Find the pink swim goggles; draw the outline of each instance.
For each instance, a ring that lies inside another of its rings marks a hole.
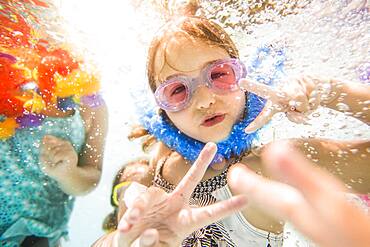
[[[164,82],[155,90],[155,98],[158,106],[164,110],[174,112],[182,110],[188,106],[195,91],[200,85],[204,84],[218,94],[223,94],[239,90],[239,79],[246,77],[246,69],[243,63],[238,59],[221,59],[223,60],[218,60],[209,64],[204,68],[202,70],[199,77],[193,78],[183,75],[175,75]]]

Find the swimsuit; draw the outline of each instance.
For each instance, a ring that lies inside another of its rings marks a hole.
[[[70,141],[78,154],[81,151],[85,137],[85,131],[83,121],[78,110],[71,116],[63,118],[57,118],[47,117],[40,126],[21,129],[17,130],[14,136],[4,141],[0,141],[0,246],[8,247],[19,246],[27,236],[35,236],[48,238],[51,246],[55,246],[60,238],[67,235],[67,225],[74,201],[74,197],[66,194],[60,189],[57,182],[42,172],[39,166],[39,149],[43,136],[50,135]]]
[[[283,240],[282,234],[277,235],[256,228],[249,223],[240,212],[238,212],[224,219],[202,228],[194,232],[183,241],[182,246],[184,247],[197,246],[207,247],[220,246],[230,247],[243,246],[264,247],[268,246],[275,247],[281,247]],[[200,206],[210,205],[218,201],[226,200],[232,196],[227,184],[227,174],[228,168],[220,174],[207,180],[200,182],[195,189],[190,200],[190,204]],[[154,179],[153,184],[169,193],[174,190],[176,186],[170,183],[163,178],[161,174],[161,170],[166,160],[165,158],[162,162],[158,162]]]

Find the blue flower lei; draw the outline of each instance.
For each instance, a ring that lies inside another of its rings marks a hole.
[[[186,159],[192,162],[196,160],[205,144],[188,136],[182,132],[165,116],[158,114],[157,107],[149,104],[146,102],[141,102],[141,108],[139,105],[140,122],[150,133],[169,147],[179,153]],[[246,152],[251,150],[253,142],[258,139],[258,131],[248,134],[243,131],[258,115],[262,110],[266,101],[255,94],[247,92],[246,94],[245,117],[233,126],[228,138],[217,143],[218,150],[213,163],[221,162],[224,159],[229,159],[233,156],[237,157]],[[272,85],[275,79],[278,78],[283,71],[284,62],[286,59],[284,50],[281,48],[275,48],[271,46],[263,46],[258,48],[256,55],[251,62],[247,69],[248,75],[259,82]],[[268,63],[269,71],[266,73],[262,73],[261,68]],[[270,63],[266,62],[270,59]],[[254,72],[257,75],[253,76]]]

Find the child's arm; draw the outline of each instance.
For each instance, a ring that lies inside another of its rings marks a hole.
[[[90,108],[82,105],[80,112],[85,124],[86,136],[85,143],[80,154],[76,153],[70,142],[51,136],[44,137],[43,142],[43,148],[41,149],[40,160],[43,166],[42,168],[46,174],[58,181],[60,188],[66,193],[72,195],[79,195],[87,193],[96,186],[99,181],[101,175],[104,147],[107,128],[107,110],[105,105],[102,105],[97,108]]]
[[[328,79],[327,80],[320,78],[321,79],[305,77],[301,81],[306,87],[307,92],[313,92],[317,86],[324,85],[328,85],[328,89],[332,95],[328,97],[328,100],[322,99],[320,104],[325,107],[333,109],[339,111],[348,113],[352,116],[367,124],[370,124],[370,84],[357,83],[345,82],[340,80]]]
[[[357,193],[370,193],[370,164],[368,161],[368,150],[370,145],[370,141],[340,141],[309,138],[311,139],[289,139],[284,142],[303,153],[307,158],[337,177],[338,178]],[[262,165],[260,159],[250,155],[245,159],[243,159],[243,163],[246,163],[252,169],[260,173]],[[261,148],[264,150],[269,144]],[[266,172],[262,171],[263,175]]]
[[[279,112],[285,112],[288,118],[292,121],[300,123],[307,121],[305,113],[314,111],[320,105],[340,111],[345,112],[369,125],[370,121],[370,85],[357,83],[350,83],[331,79],[313,78],[308,76],[287,82],[281,90],[261,83],[245,80],[241,80],[240,85],[246,90],[268,100],[265,107],[255,120],[246,128],[247,133],[253,132],[269,122],[273,115]]]
[[[370,141],[342,141],[319,139],[304,139],[302,140],[295,140],[297,147],[298,145],[304,154],[317,164],[338,178],[357,193],[365,194],[370,193],[370,165],[368,157],[368,150],[370,146]]]
[[[238,193],[247,195],[249,202],[257,206],[266,213],[277,218],[294,224],[296,228],[320,246],[369,246],[370,240],[370,217],[355,204],[349,201],[347,196],[339,191],[348,192],[342,183],[317,167],[294,149],[278,142],[263,150],[262,157],[264,167],[272,179],[266,179],[249,170],[245,165],[235,164],[229,169],[228,180],[230,188]],[[284,238],[284,245],[293,246],[293,232]],[[304,242],[301,246],[312,246],[312,244]]]

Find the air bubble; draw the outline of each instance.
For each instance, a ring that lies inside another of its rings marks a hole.
[[[349,106],[343,103],[338,103],[336,106],[336,108],[340,111],[341,111],[345,112],[350,110]]]

